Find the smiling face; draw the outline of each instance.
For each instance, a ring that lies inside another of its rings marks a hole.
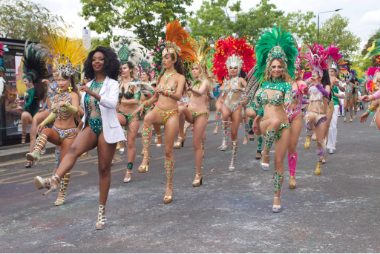
[[[272,61],[270,65],[270,75],[272,79],[276,79],[280,78],[283,74],[284,70],[284,67],[282,62],[276,59]]]
[[[103,53],[99,51],[95,52],[92,58],[92,66],[95,73],[100,72],[102,72],[104,69],[104,59],[105,57]]]
[[[239,69],[238,66],[229,66],[228,69],[228,73],[230,77],[237,77],[239,73]]]

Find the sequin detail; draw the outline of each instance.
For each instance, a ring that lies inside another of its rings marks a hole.
[[[102,122],[100,109],[98,100],[86,93],[84,99],[84,103],[86,115],[86,123],[97,136],[99,136],[102,131]],[[103,85],[103,82],[99,82],[93,81],[90,86],[89,89],[94,92],[99,94],[100,91]]]

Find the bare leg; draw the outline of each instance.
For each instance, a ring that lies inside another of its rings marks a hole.
[[[45,110],[46,111],[39,112],[33,117],[31,126],[30,131],[30,142],[29,151],[31,152],[34,146],[36,140],[37,132],[38,125],[45,119],[47,118],[50,113],[49,111]]]
[[[274,189],[274,196],[272,212],[277,212],[281,211],[281,192],[284,175],[284,170],[283,163],[289,144],[289,138],[290,130],[288,129],[283,129],[281,134],[281,138],[276,142],[275,151],[275,160]]]
[[[203,142],[206,129],[208,120],[208,116],[204,115],[202,115],[197,118],[194,124],[193,141],[194,150],[195,156],[195,176],[193,182],[193,186],[196,187],[200,186],[202,183],[202,163],[204,155],[204,153]]]
[[[179,106],[178,110],[179,112],[179,132],[177,141],[174,144],[174,148],[178,149],[182,147],[183,147],[184,142],[185,138],[185,133],[184,129],[185,125],[185,117],[183,113],[185,109],[188,109],[184,106]]]
[[[27,125],[31,124],[33,119],[30,113],[26,111],[23,111],[21,115],[22,131],[22,138],[21,142],[23,145],[26,141],[26,133]]]
[[[131,176],[133,168],[133,166],[136,156],[136,138],[138,133],[139,127],[139,121],[135,118],[134,118],[128,127],[127,140],[128,138],[127,149],[127,154],[128,158],[127,159],[128,161],[126,173],[124,180],[124,182],[130,182],[131,180]]]
[[[229,166],[229,170],[234,170],[235,168],[235,163],[237,152],[237,142],[238,132],[241,120],[242,120],[242,109],[240,106],[236,111],[232,113],[231,117],[232,119],[231,130],[232,150],[232,154],[231,161]]]
[[[165,125],[165,159],[166,183],[166,189],[163,201],[164,201],[165,204],[171,203],[173,198],[173,185],[174,165],[174,161],[173,148],[174,140],[178,132],[179,124],[179,122],[178,115],[174,115],[168,119]]]

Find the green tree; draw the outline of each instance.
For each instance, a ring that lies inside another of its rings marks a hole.
[[[0,37],[14,39],[29,40],[38,42],[42,38],[48,34],[55,33],[63,31],[64,23],[62,17],[53,14],[46,8],[40,5],[27,0],[12,0],[10,1],[1,1],[0,6]]]
[[[189,18],[189,26],[192,32],[192,36],[197,37],[202,37],[215,40],[223,36],[227,36],[233,34],[232,26],[232,22],[230,18],[227,13],[228,5],[227,7],[228,0],[204,0],[200,8],[193,17]],[[239,6],[235,6],[231,8],[238,11]]]
[[[271,27],[275,24],[278,24],[281,19],[283,18],[284,12],[277,9],[276,5],[271,3],[267,0],[261,0],[259,4],[257,4],[255,8],[251,8],[248,12],[241,12],[237,14],[236,21],[234,25],[234,31],[238,31],[239,36],[245,36],[250,42],[255,43],[256,41],[264,30]]]
[[[336,14],[324,23],[320,30],[320,34],[319,43],[320,43],[326,46],[332,44],[336,44],[340,48],[343,55],[348,60],[352,54],[359,49],[360,39],[347,29],[348,25],[348,18],[345,18],[338,14]]]
[[[181,20],[185,20],[188,14],[186,8],[188,6],[192,3],[192,0],[173,0],[169,1],[163,0],[147,0],[143,1],[139,0],[80,0],[83,5],[81,14],[86,20],[90,20],[89,27],[93,30],[99,33],[105,33],[110,39],[113,35],[113,29],[119,29],[132,30],[140,40],[142,45],[151,48],[157,44],[158,38],[162,36],[162,30],[168,22],[176,18]]]
[[[310,44],[316,41],[317,27],[315,20],[315,14],[312,12],[301,13],[303,12],[299,11],[297,12],[292,12],[282,17],[278,21],[280,25],[293,34],[299,44]]]

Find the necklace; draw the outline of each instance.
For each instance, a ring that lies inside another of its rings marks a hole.
[[[168,82],[169,78],[173,76],[173,75],[177,73],[175,70],[174,72],[166,74],[164,74],[165,83],[164,84],[165,87],[163,88],[167,89]]]

